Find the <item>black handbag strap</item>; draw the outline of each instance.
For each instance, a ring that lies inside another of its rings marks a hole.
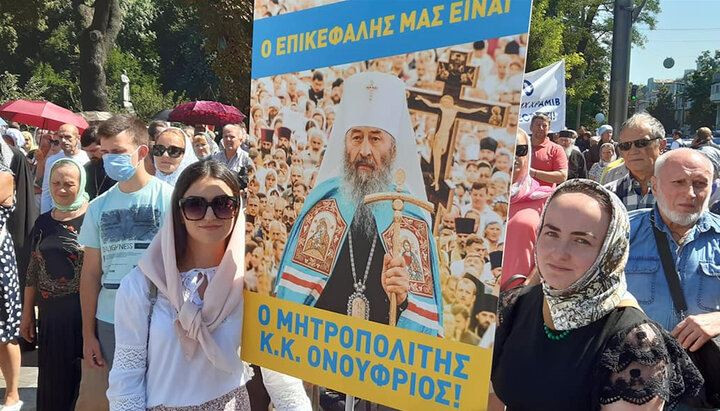
[[[675,309],[681,318],[685,318],[688,308],[681,284],[676,269],[669,246],[666,234],[659,230],[655,224],[654,211],[651,211],[650,220],[658,250],[666,280],[667,281]]]

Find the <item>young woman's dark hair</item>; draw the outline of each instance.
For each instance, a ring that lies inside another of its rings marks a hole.
[[[613,215],[613,208],[611,203],[609,199],[601,194],[599,191],[589,190],[584,187],[577,186],[571,185],[565,185],[557,189],[553,197],[556,198],[563,194],[576,193],[584,194],[590,197],[596,201],[600,205],[602,210],[612,219]]]
[[[173,226],[176,257],[181,258],[185,254],[187,247],[187,238],[188,234],[185,226],[183,222],[183,216],[179,205],[179,201],[191,185],[197,181],[207,177],[221,180],[229,186],[233,195],[239,199],[242,197],[242,191],[238,181],[237,174],[233,172],[222,163],[212,160],[200,161],[192,164],[183,171],[178,178],[171,199],[171,207],[173,218]],[[240,206],[237,211],[240,212]]]

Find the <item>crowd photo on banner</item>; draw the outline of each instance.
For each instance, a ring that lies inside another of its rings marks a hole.
[[[569,129],[566,118],[565,60],[525,74],[529,35],[526,24],[532,2],[526,1],[528,15],[502,35],[438,47],[412,45],[401,54],[379,53],[331,64],[254,77],[249,84],[249,112],[213,100],[184,103],[150,121],[124,112],[93,119],[47,102],[17,99],[0,102],[0,367],[5,386],[2,411],[30,409],[21,382],[29,352],[37,351],[36,409],[41,411],[238,410],[318,411],[418,409],[501,410],[720,410],[720,149],[710,125],[697,128],[691,141],[644,110],[629,114],[617,127],[607,124]],[[340,0],[255,0],[253,11],[256,29],[276,15],[339,6]],[[317,342],[317,358],[293,356],[291,334]],[[274,327],[283,349],[269,349],[272,336],[247,327]],[[366,374],[354,381],[344,367],[360,372],[365,358]]]
[[[294,291],[300,280],[284,285],[288,278],[313,281],[314,275],[301,272],[315,256],[319,260],[342,253],[341,230],[331,208],[313,212],[313,205],[328,197],[314,190],[347,167],[341,145],[350,126],[365,123],[369,126],[389,121],[383,118],[354,118],[368,114],[361,101],[371,81],[377,88],[375,100],[387,102],[393,94],[383,89],[400,86],[408,110],[411,129],[397,131],[398,151],[411,158],[406,168],[408,192],[432,201],[434,218],[427,221],[433,240],[437,245],[436,262],[429,260],[428,234],[408,231],[401,244],[410,279],[410,294],[431,297],[424,302],[442,309],[443,324],[424,324],[424,328],[435,335],[487,348],[492,347],[509,197],[520,84],[522,80],[526,36],[516,36],[436,49],[254,80],[250,118],[249,154],[256,171],[249,177],[247,219],[250,238],[246,245],[246,288],[264,294],[278,289],[278,296],[307,301]],[[458,86],[455,98],[447,91],[455,79],[440,80],[439,71],[451,70],[454,60],[460,67],[477,70],[480,81],[473,85]],[[282,273],[284,251],[292,261],[307,260],[298,267],[291,263],[290,270]],[[322,295],[311,304],[331,304]],[[361,276],[366,265],[356,263],[355,272]],[[339,224],[355,224],[353,213]],[[398,110],[383,115],[392,119],[403,114]],[[368,251],[355,261],[367,261]],[[344,176],[346,184],[352,183],[352,176]],[[340,149],[333,150],[330,145],[340,143]],[[410,176],[410,169],[423,174]],[[388,82],[386,76],[402,80]],[[465,101],[455,106],[454,98]],[[373,243],[374,232],[366,241]],[[285,251],[289,240],[293,247]],[[449,156],[439,155],[445,149]],[[328,266],[325,276],[333,270]]]

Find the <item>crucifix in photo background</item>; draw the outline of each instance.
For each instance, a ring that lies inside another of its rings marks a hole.
[[[435,204],[436,229],[443,213],[452,206],[455,184],[450,180],[461,123],[466,122],[473,126],[490,126],[497,127],[506,126],[509,107],[507,103],[463,97],[466,87],[476,88],[479,80],[479,67],[470,65],[471,53],[452,49],[447,62],[439,61],[435,80],[444,84],[442,92],[413,88],[407,88],[408,107],[414,120],[413,127],[417,130],[423,127],[427,138],[426,148],[421,150],[421,164],[428,200]],[[423,119],[427,120],[421,125]]]

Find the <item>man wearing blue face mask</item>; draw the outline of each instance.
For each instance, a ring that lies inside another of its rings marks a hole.
[[[85,257],[82,269],[80,289],[83,326],[83,350],[85,367],[111,369],[115,342],[114,335],[114,316],[115,294],[123,277],[136,266],[141,256],[159,229],[170,201],[172,187],[149,174],[144,165],[144,158],[149,155],[148,141],[149,135],[144,123],[135,117],[127,115],[117,115],[102,123],[98,129],[104,168],[108,176],[119,183],[90,202],[78,239],[79,243],[85,247]]]

